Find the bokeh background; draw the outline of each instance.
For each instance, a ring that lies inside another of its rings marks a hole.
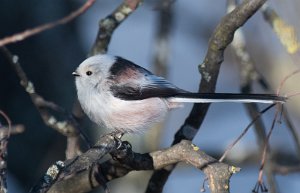
[[[99,20],[112,12],[122,1],[118,0],[98,0],[86,13],[68,24],[60,26],[15,44],[7,46],[11,51],[19,56],[20,62],[25,71],[34,84],[37,92],[45,98],[58,104],[71,111],[76,97],[76,92],[72,75],[73,70],[85,59],[96,37]],[[9,187],[9,192],[27,192],[56,160],[65,160],[66,138],[52,129],[45,126],[27,94],[19,84],[18,78],[3,56],[0,54],[0,109],[7,113],[15,124],[23,124],[26,128],[25,132],[11,137],[9,141],[8,157]],[[190,91],[197,91],[200,79],[197,66],[203,61],[207,50],[208,40],[214,29],[226,11],[226,1],[192,0],[176,1],[172,4],[170,32],[166,46],[167,60],[165,77],[178,86]],[[122,56],[153,71],[157,70],[154,65],[157,47],[157,33],[159,29],[160,11],[157,7],[158,1],[152,0],[143,3],[114,33],[108,50],[109,54]],[[292,56],[288,54],[259,11],[243,27],[247,43],[247,48],[252,57],[259,72],[264,75],[271,88],[269,92],[275,93],[280,81],[288,74],[299,67],[299,55]],[[17,0],[2,0],[0,8],[0,38],[4,37],[47,22],[63,17],[83,4],[84,0],[57,0],[47,1],[31,0],[27,1]],[[204,122],[193,142],[209,154],[219,157],[229,143],[235,139],[251,120],[242,104],[212,104]],[[254,132],[250,130],[246,137],[235,147],[230,155],[230,160],[243,169],[238,174],[232,177],[231,186],[233,192],[251,192],[257,179],[259,164],[258,147]],[[186,105],[184,108],[171,112],[166,121],[149,132],[142,135],[125,136],[131,142],[135,151],[146,152],[169,146],[173,139],[174,134],[183,122],[193,105]],[[179,192],[199,192],[203,182],[204,176],[200,171],[184,164],[179,164],[170,177],[164,189],[164,193]],[[237,61],[229,47],[225,54],[225,60],[222,66],[217,87],[217,92],[240,92],[240,79]],[[112,192],[143,192],[151,172],[132,172],[125,177],[108,184]],[[298,157],[290,134],[284,124],[277,125],[271,139],[272,149],[277,152],[285,153],[282,157],[289,156],[293,159]],[[285,1],[278,0],[268,2],[287,23],[295,27],[296,31],[300,32],[299,17],[300,2],[296,0]],[[299,173],[284,176],[276,175],[280,192],[296,193],[300,190]],[[284,88],[284,93],[300,91],[299,82],[300,74],[291,79]],[[295,126],[299,125],[298,103],[295,97],[292,104],[287,106]],[[98,136],[102,132],[86,118],[84,125],[89,136]],[[266,128],[270,128],[274,111],[270,110],[264,117]],[[265,92],[259,85],[255,85],[254,92]],[[254,161],[248,156],[258,156]]]

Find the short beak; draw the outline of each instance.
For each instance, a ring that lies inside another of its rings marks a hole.
[[[71,74],[76,77],[79,76],[80,76],[76,71]]]

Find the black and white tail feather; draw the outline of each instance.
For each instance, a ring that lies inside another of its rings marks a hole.
[[[207,103],[228,102],[251,103],[284,103],[287,99],[283,97],[270,94],[245,94],[223,93],[192,93],[179,88],[174,85],[165,79],[157,76],[153,74],[149,71],[135,64],[130,61],[120,57],[115,57],[115,61],[113,65],[109,69],[110,74],[110,78],[113,83],[110,88],[114,96],[120,98],[124,100],[140,100],[153,97],[168,98],[168,101],[172,102],[187,103]]]
[[[286,101],[286,97],[276,96],[278,95],[264,94],[246,94],[224,93],[183,93],[175,96],[170,99],[171,102],[192,103],[211,103],[228,102],[249,103],[285,103]]]

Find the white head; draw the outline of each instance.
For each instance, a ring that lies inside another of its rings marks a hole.
[[[98,87],[98,85],[102,83],[107,77],[109,73],[108,72],[111,66],[115,63],[116,59],[114,56],[106,55],[97,55],[89,58],[83,61],[76,70],[76,71],[72,73],[75,77],[77,75],[76,82],[77,89],[86,88],[93,88]]]

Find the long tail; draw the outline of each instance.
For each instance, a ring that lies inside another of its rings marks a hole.
[[[280,96],[269,94],[247,94],[227,93],[181,93],[174,96],[169,99],[170,102],[176,102],[197,103],[209,103],[226,102],[230,102],[249,103],[285,103],[287,99],[288,98]]]

